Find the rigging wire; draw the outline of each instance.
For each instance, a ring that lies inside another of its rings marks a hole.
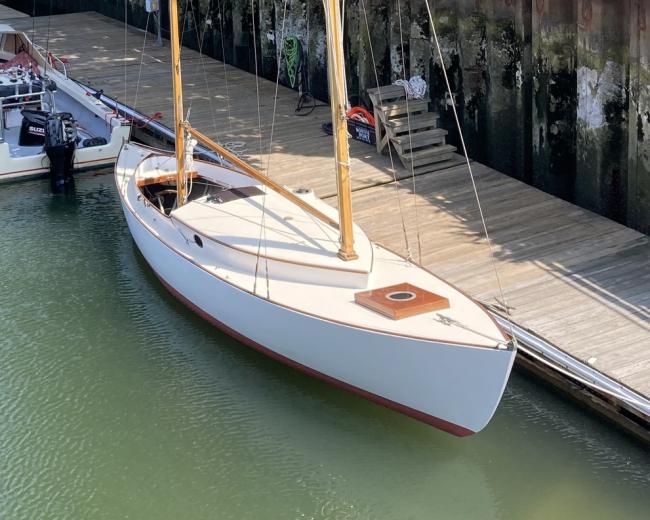
[[[227,75],[227,70],[225,50],[224,31],[223,25],[224,9],[223,4],[223,0],[218,0],[218,13],[219,23],[220,37],[222,53],[222,61],[223,67],[225,88],[226,92],[226,96],[228,115],[228,124],[229,130],[232,130],[232,124],[231,111],[228,80]]]
[[[477,204],[484,232],[488,246],[491,264],[498,286],[500,296],[506,312],[506,317],[510,326],[510,334],[516,345],[516,340],[512,323],[510,309],[504,294],[503,288],[496,264],[493,246],[488,230],[472,168],[468,153],[455,103],[444,61],[431,9],[429,4],[429,0],[425,0],[426,7],[430,23],[435,44],[448,93],[452,102],[452,110],[466,162],[470,179]]]
[[[35,31],[36,9],[36,0],[33,0],[32,13],[32,32],[30,42],[30,50],[29,54],[32,55],[32,46],[34,41],[35,35]]]
[[[280,51],[276,50],[277,68],[274,95],[270,135],[269,148],[267,159],[267,175],[269,175],[274,133],[274,128],[277,106],[279,83],[281,64],[281,58],[283,53],[285,25],[288,0],[284,0],[283,7],[283,18],[281,26]]]
[[[281,50],[276,50],[276,59],[277,63],[276,70],[276,80],[275,84],[273,108],[269,144],[269,150],[267,158],[266,176],[270,175],[270,165],[273,146],[274,128],[277,109],[277,104],[279,83],[281,64],[281,60],[283,53],[285,26],[288,0],[284,0],[283,9],[283,14],[280,37]],[[263,235],[265,246],[265,265],[267,292],[267,298],[270,298],[269,284],[268,261],[265,220],[266,220],[266,211],[267,189],[265,188],[262,207],[262,218],[258,243],[255,273],[255,283],[256,285],[262,238]]]
[[[49,0],[49,9],[47,29],[46,44],[46,54],[45,58],[44,77],[47,77],[47,68],[50,57],[49,47],[50,43],[50,30],[51,26],[52,8],[52,0]]]
[[[393,178],[393,182],[392,183],[397,200],[406,250],[407,252],[407,260],[412,257],[405,220],[401,196],[397,178],[392,149],[389,142],[388,149],[389,157],[391,168],[390,168]],[[370,33],[365,0],[361,0],[362,11],[364,16],[366,32],[368,39],[370,54],[373,66],[373,70],[377,89],[380,88],[379,80],[372,42]],[[378,92],[380,104],[384,102],[381,97],[381,93]]]
[[[147,39],[149,23],[151,15],[150,11],[147,16],[144,34],[142,50],[141,54],[138,74],[138,78],[136,84],[136,88],[135,92],[133,110],[137,110],[137,106],[143,66],[144,57]],[[130,134],[133,130],[133,124],[130,127]],[[131,136],[129,136],[130,141]]]
[[[124,98],[123,98],[125,106],[127,105],[128,86],[127,69],[127,63],[128,57],[127,53],[128,49],[128,0],[124,0]]]
[[[221,141],[215,114],[213,103],[213,97],[208,78],[203,51],[203,45],[208,24],[204,23],[202,34],[199,34],[198,24],[194,24],[198,45],[199,43],[199,55],[203,73],[206,91],[208,98],[209,109],[212,120],[213,128],[217,138],[217,142],[221,144]],[[189,4],[194,11],[194,0],[189,0]],[[209,0],[207,11],[209,13],[211,6],[212,0]]]
[[[408,91],[405,89],[406,96],[405,97],[406,102],[407,122],[409,141],[409,147],[411,155],[410,167],[412,182],[413,204],[415,212],[416,233],[418,250],[419,263],[422,264],[422,251],[419,220],[416,187],[416,182],[414,168],[411,123],[409,107],[409,100]],[[400,36],[400,41],[402,64],[402,72],[406,81],[406,64],[404,48],[401,8],[401,0],[397,0],[398,16]]]
[[[182,24],[181,27],[182,27],[180,35],[180,41],[179,50],[182,56],[182,53],[184,38],[186,32],[191,32],[193,28],[188,28],[186,29],[188,13],[190,8],[190,2],[185,2],[185,8],[183,12]],[[169,0],[172,1],[177,1],[175,0]]]
[[[317,104],[315,98],[311,93],[311,85],[309,71],[302,70],[300,80],[301,84],[299,90],[299,97],[297,105],[293,113],[298,116],[309,116],[317,107],[329,105],[326,103]],[[310,39],[311,35],[310,26],[310,17],[306,15],[306,32],[307,54],[309,56]],[[311,106],[307,112],[303,112],[309,102],[311,99]],[[309,12],[309,0],[307,0],[305,8]],[[300,58],[301,62],[301,69],[305,65],[302,61],[302,51]]]
[[[250,0],[251,12],[254,59],[254,70],[256,90],[257,112],[258,123],[259,145],[260,165],[260,169],[262,169],[263,148],[262,139],[261,107],[260,102],[259,77],[257,47],[257,41],[256,32],[257,32],[255,20],[255,0]]]
[[[269,145],[269,156],[267,160],[267,168],[264,172],[263,163],[263,157],[262,132],[258,66],[257,43],[256,35],[255,12],[254,0],[250,0],[253,41],[256,93],[258,123],[259,143],[259,157],[260,171],[269,176],[268,166],[270,162],[270,155],[272,148],[272,140],[274,124],[272,124],[271,133],[271,137]],[[270,289],[268,265],[268,242],[266,239],[266,204],[268,188],[265,185],[264,190],[262,212],[260,224],[260,231],[256,256],[256,262],[253,285],[253,293],[256,294],[262,240],[264,240],[265,258],[265,275],[267,299],[270,299]],[[274,106],[273,119],[275,116],[275,109],[277,101],[277,82],[279,79],[279,68],[276,83],[276,89],[274,99]],[[284,30],[284,24],[286,17],[286,0],[285,0],[282,30]]]

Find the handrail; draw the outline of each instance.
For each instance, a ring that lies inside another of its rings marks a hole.
[[[32,44],[32,47],[38,51],[43,55],[45,60],[49,61],[50,65],[57,70],[53,62],[55,60],[60,63],[63,68],[63,73],[66,78],[68,77],[67,73],[67,69],[64,62],[59,58],[51,52],[45,49],[41,46],[36,44]]]
[[[17,94],[9,95],[4,97],[0,97],[0,101],[4,101],[10,99],[15,99],[29,97],[42,97],[46,91],[41,91],[37,92],[34,92],[22,94]],[[29,103],[29,101],[19,103],[14,103],[18,105]],[[10,105],[5,104],[4,106],[5,108]]]
[[[33,104],[38,104],[42,102],[40,100],[26,101],[13,103],[5,104],[4,105],[3,101],[8,98],[0,98],[0,103],[3,109],[5,108],[9,108]]]
[[[21,94],[17,94],[9,96],[4,97],[0,97],[0,143],[4,142],[5,125],[4,122],[4,109],[19,106],[39,103],[43,100],[38,100],[9,103],[5,104],[4,102],[9,99],[12,100],[19,98],[34,97],[41,97],[45,94],[45,90],[40,92]]]

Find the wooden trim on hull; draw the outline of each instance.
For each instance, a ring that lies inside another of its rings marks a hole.
[[[348,383],[341,381],[284,356],[254,341],[229,327],[206,312],[186,298],[176,290],[160,275],[152,268],[154,273],[160,281],[173,296],[195,313],[229,336],[250,347],[274,359],[302,372],[367,399],[375,403],[403,414],[441,430],[459,437],[469,436],[476,432],[437,417],[433,416],[364,390]]]

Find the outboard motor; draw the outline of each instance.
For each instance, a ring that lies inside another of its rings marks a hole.
[[[22,110],[21,114],[23,117],[19,138],[19,146],[43,146],[45,142],[45,125],[49,113],[44,111],[30,110]]]
[[[45,139],[44,150],[50,161],[50,176],[52,191],[56,193],[62,192],[73,185],[73,179],[74,159],[77,136],[75,121],[70,113],[57,113],[48,115],[45,125]]]

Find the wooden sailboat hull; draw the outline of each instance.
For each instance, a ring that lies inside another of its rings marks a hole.
[[[307,373],[455,435],[464,436],[480,431],[490,420],[502,396],[515,356],[513,349],[485,348],[455,344],[439,343],[385,333],[320,318],[276,303],[238,287],[219,277],[170,244],[163,229],[155,229],[133,210],[135,201],[125,201],[125,193],[120,190],[126,220],[138,248],[163,284],[180,300],[197,313],[228,334],[271,357]]]

